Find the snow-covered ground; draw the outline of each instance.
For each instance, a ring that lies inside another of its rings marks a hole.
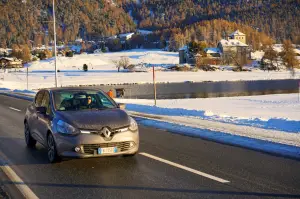
[[[195,120],[196,123],[203,119],[207,120],[255,127],[289,132],[292,133],[300,133],[300,102],[298,99],[298,94],[283,94],[281,95],[270,95],[258,96],[236,97],[210,98],[188,99],[158,100],[156,108],[153,106],[154,100],[129,99],[117,99],[118,102],[126,103],[128,110],[132,111],[158,115],[182,117],[185,118],[202,119],[200,120]]]
[[[115,99],[120,103],[126,103],[126,109],[133,114],[147,118],[152,118],[159,123],[151,121],[144,121],[144,125],[156,126],[160,128],[165,128],[175,131],[182,129],[182,134],[211,138],[222,141],[223,135],[238,136],[238,141],[235,136],[228,139],[231,139],[223,142],[235,143],[238,142],[239,145],[245,145],[240,143],[250,144],[246,139],[255,139],[287,145],[300,147],[300,102],[298,99],[298,94],[283,94],[281,95],[272,95],[258,96],[238,97],[195,99],[157,100],[157,107],[153,106],[153,100],[121,99]],[[210,131],[198,130],[196,129],[206,129]],[[223,132],[219,136],[217,132]],[[259,148],[263,146],[255,146]],[[171,125],[166,123],[165,122],[171,123]]]
[[[169,109],[180,109],[180,108],[192,111],[195,110],[199,111],[199,110],[203,111],[203,116],[218,116],[224,118],[233,117],[241,119],[260,119],[266,121],[272,118],[291,120],[300,120],[300,101],[298,101],[298,94],[278,94],[274,95],[249,96],[239,97],[231,97],[209,98],[185,99],[177,99],[157,100],[157,107]],[[118,99],[116,100],[131,104],[153,106],[154,104],[154,100],[142,99]],[[182,115],[189,114],[186,112],[177,112]],[[190,116],[196,116],[194,114]]]
[[[57,62],[58,70],[61,70],[58,74],[58,82],[59,86],[107,84],[140,83],[152,83],[152,79],[151,66],[149,72],[135,73],[122,72],[118,73],[113,61],[118,60],[122,57],[128,57],[131,64],[136,64],[143,63],[156,66],[156,82],[179,82],[192,81],[196,82],[207,81],[228,81],[251,80],[279,79],[296,78],[300,78],[300,71],[296,70],[296,75],[292,77],[290,71],[270,72],[266,72],[259,70],[254,70],[251,72],[232,72],[225,69],[233,67],[223,67],[225,71],[206,72],[202,71],[194,72],[182,72],[160,71],[161,68],[179,63],[178,53],[161,51],[162,50],[145,50],[138,49],[128,51],[108,53],[77,55],[71,58],[65,57],[59,57]],[[50,59],[35,62],[28,64],[29,70],[29,89],[36,89],[54,86],[54,59]],[[26,69],[14,69],[4,72],[0,70],[0,88],[21,89],[26,89]],[[88,72],[82,72],[82,65],[87,63],[89,70]]]

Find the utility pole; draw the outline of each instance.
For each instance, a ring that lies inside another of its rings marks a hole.
[[[27,79],[26,77],[27,80],[27,90],[29,90],[29,86],[28,85],[29,85],[28,76],[28,65],[26,68],[26,75]]]
[[[156,82],[155,77],[156,79],[155,74],[155,70],[154,65],[152,66],[153,70],[153,79],[154,93],[154,104],[156,107],[157,103],[157,99],[156,94],[157,96],[156,87]]]
[[[300,80],[298,83],[298,88],[299,86],[298,90],[299,88],[298,95],[298,102],[300,102]]]
[[[53,20],[54,36],[54,47],[55,59],[54,63],[55,61],[55,87],[59,86],[58,85],[57,70],[57,58],[56,43],[56,24],[55,9],[55,0],[53,0]]]

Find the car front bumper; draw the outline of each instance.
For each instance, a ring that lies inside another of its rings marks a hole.
[[[81,134],[74,136],[68,136],[56,133],[54,137],[55,138],[57,151],[59,156],[65,157],[76,158],[87,158],[96,157],[109,156],[128,155],[137,153],[139,149],[139,131],[133,132],[129,131],[119,133],[114,135],[110,141],[105,140],[102,136],[93,134]],[[117,149],[114,153],[104,154],[98,154],[98,148],[106,148],[108,147],[114,147]],[[75,150],[76,147],[81,149],[78,151]]]

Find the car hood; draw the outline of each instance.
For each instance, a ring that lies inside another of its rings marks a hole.
[[[100,130],[104,127],[108,127],[112,129],[116,129],[128,126],[130,125],[130,119],[126,112],[122,110],[118,109],[108,109],[106,110],[95,110],[77,111],[73,111],[59,112],[59,115],[67,122],[71,124],[80,129],[93,130]]]

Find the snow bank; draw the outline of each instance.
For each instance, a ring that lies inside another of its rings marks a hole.
[[[201,129],[193,127],[183,125],[180,123],[172,123],[161,121],[145,119],[138,122],[144,125],[164,129],[177,134],[187,135],[193,137],[199,137],[203,139],[210,140],[216,142],[238,146],[264,152],[278,155],[286,157],[295,158],[300,159],[300,152],[299,143],[295,145],[284,144],[280,142],[281,140],[278,142],[269,141],[264,139],[252,138],[248,136],[242,136],[234,134],[220,132],[220,131]]]

